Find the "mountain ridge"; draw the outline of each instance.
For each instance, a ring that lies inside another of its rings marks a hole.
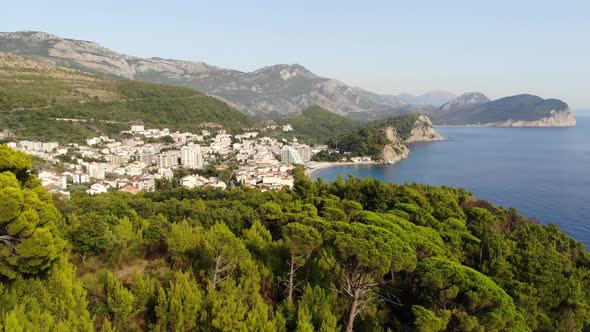
[[[95,42],[64,38],[44,32],[26,31],[22,32],[0,32],[0,51],[11,52],[48,60],[62,66],[115,78],[120,77],[153,83],[189,87],[219,99],[255,119],[280,118],[290,114],[297,114],[314,105],[354,120],[367,122],[392,116],[418,112],[430,116],[435,124],[473,124],[535,126],[558,126],[575,125],[575,119],[566,104],[560,106],[550,100],[540,109],[538,103],[529,100],[521,103],[520,109],[511,103],[505,103],[511,110],[495,111],[497,117],[489,118],[484,113],[485,105],[494,108],[503,102],[495,103],[480,93],[467,93],[451,99],[453,94],[442,91],[433,91],[420,95],[401,94],[397,95],[381,95],[361,88],[348,85],[336,79],[321,77],[299,64],[280,64],[263,67],[251,72],[246,72],[218,67],[204,62],[167,59],[157,57],[145,58],[117,53]],[[546,109],[548,105],[557,105],[557,109]],[[512,118],[512,114],[518,114],[517,118]],[[473,100],[466,100],[469,95]]]

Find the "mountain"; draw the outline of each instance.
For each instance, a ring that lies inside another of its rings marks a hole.
[[[407,94],[395,95],[381,95],[356,87],[349,86],[337,80],[318,76],[302,66],[284,64],[265,67],[253,72],[245,72],[217,67],[201,62],[154,58],[143,58],[120,54],[93,42],[63,38],[43,32],[28,32],[0,33],[0,51],[10,52],[51,61],[58,65],[115,78],[123,78],[155,83],[189,87],[221,99],[244,113],[257,118],[278,118],[291,114],[297,114],[313,105],[317,105],[328,111],[356,120],[366,122],[392,116],[418,112],[430,116],[435,123],[462,124],[481,124],[515,126],[552,126],[575,125],[575,120],[563,102],[557,104],[553,99],[543,103],[543,99],[524,97],[529,95],[507,97],[493,102],[483,94],[475,92],[467,93],[455,98],[448,92],[436,91],[417,96]]]
[[[416,142],[442,140],[442,136],[433,128],[432,123],[428,117],[424,115],[414,113],[400,116],[389,117],[384,119],[371,122],[359,129],[339,136],[330,141],[333,146],[357,156],[370,156],[376,159],[388,162],[394,162],[406,158],[409,154],[408,144]]]
[[[327,143],[331,137],[351,132],[361,126],[359,122],[351,120],[340,115],[333,113],[322,108],[320,106],[314,105],[304,110],[300,113],[296,114],[277,120],[279,124],[284,125],[288,124],[292,126],[293,130],[292,134],[300,139],[307,140],[312,139],[317,143]]]
[[[378,113],[385,113],[404,103],[394,97],[386,97],[358,88],[349,86],[339,81],[318,76],[299,65],[278,65],[266,67],[248,73],[216,67],[202,62],[184,61],[156,58],[143,58],[120,54],[93,42],[68,39],[42,32],[16,32],[12,33],[0,33],[0,51],[10,52],[49,60],[61,65],[88,72],[139,80],[155,83],[186,86],[223,99],[245,113],[260,118],[266,118],[299,112],[313,105],[318,105],[332,112],[342,115],[348,115],[352,113],[363,113],[366,120]]]
[[[148,127],[162,128],[167,127],[173,130],[191,130],[206,122],[218,123],[230,130],[237,130],[256,125],[250,118],[221,101],[189,88],[163,85],[121,79],[113,80],[57,66],[51,63],[0,52],[0,128],[13,130],[19,138],[54,140],[67,142],[81,141],[86,138],[102,134],[112,135],[128,129],[131,122],[142,121]]]
[[[440,107],[441,111],[454,111],[460,109],[469,108],[470,106],[488,102],[491,101],[489,98],[482,93],[476,92],[470,92],[462,94],[458,97],[451,100]]]
[[[540,97],[528,94],[524,94],[506,97],[492,101],[481,93],[466,93],[442,106],[439,111],[430,114],[436,123],[445,124],[462,125],[466,124],[500,126],[575,126],[576,121],[565,102],[557,99],[544,99]]]
[[[400,94],[395,96],[397,100],[409,105],[430,106],[439,107],[457,97],[454,93],[449,92],[445,91],[431,91],[420,95],[404,94]]]

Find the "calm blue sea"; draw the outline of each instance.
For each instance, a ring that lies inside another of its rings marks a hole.
[[[435,185],[445,185],[465,188],[477,197],[505,207],[514,207],[527,217],[535,217],[545,224],[554,223],[567,233],[590,248],[590,117],[577,115],[578,125],[572,128],[511,128],[489,127],[436,127],[439,133],[450,140],[442,142],[412,144],[410,157],[394,165],[380,166],[356,166],[336,167],[315,171],[313,178],[320,177],[327,181],[335,180],[338,176],[372,177],[386,182],[409,183],[417,182]]]

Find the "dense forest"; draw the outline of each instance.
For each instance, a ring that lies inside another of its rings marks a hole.
[[[517,213],[474,198],[466,190],[444,187],[387,184],[371,179],[339,179],[332,183],[314,182],[297,169],[294,189],[264,192],[240,187],[225,191],[206,189],[173,189],[133,195],[117,192],[92,196],[76,191],[69,200],[48,194],[30,171],[30,157],[0,144],[0,326],[5,331],[384,331],[581,331],[590,329],[590,256],[583,246],[552,225],[544,226]]]
[[[190,88],[146,83],[136,81],[108,79],[63,68],[44,62],[0,52],[0,129],[11,129],[21,138],[59,141],[64,143],[79,142],[85,139],[103,134],[115,135],[124,130],[128,130],[131,122],[141,120],[150,128],[167,128],[183,131],[194,130],[201,122],[211,122],[220,124],[230,131],[236,131],[255,126],[257,124],[247,116],[218,99],[206,95]],[[79,119],[85,121],[61,121],[56,118]]]

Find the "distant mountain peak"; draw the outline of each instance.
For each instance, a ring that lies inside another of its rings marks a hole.
[[[460,108],[473,105],[489,102],[492,101],[482,93],[478,92],[466,92],[456,98],[441,106],[441,111],[449,111],[456,108]]]

